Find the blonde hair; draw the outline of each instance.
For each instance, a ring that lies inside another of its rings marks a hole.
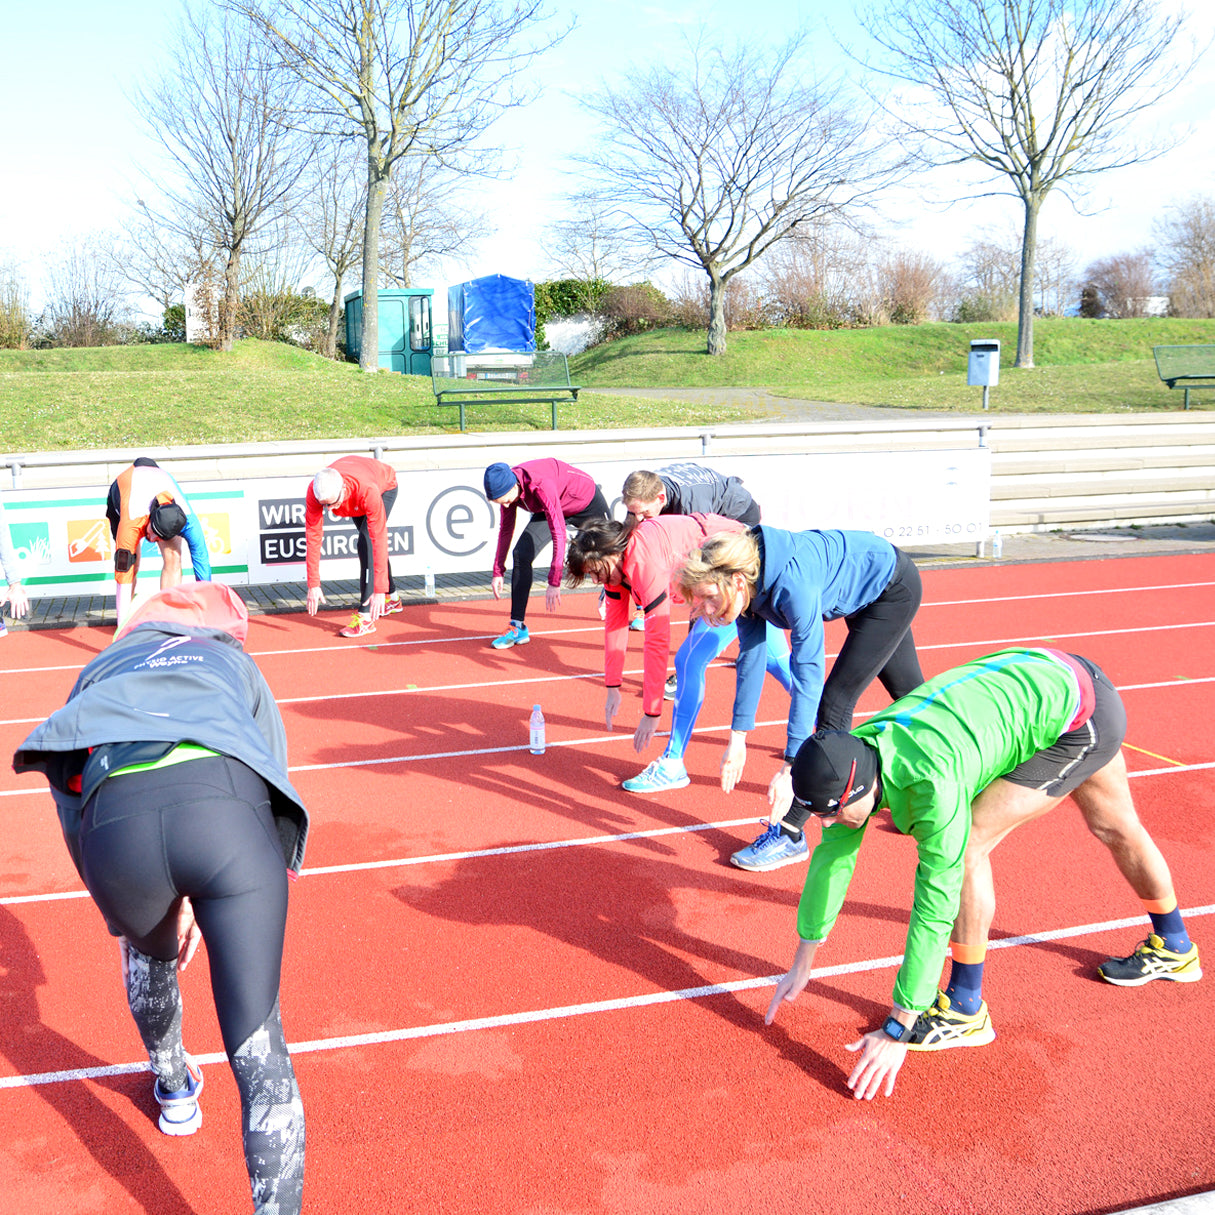
[[[753,533],[748,529],[735,532],[720,533],[708,538],[701,547],[689,553],[677,574],[677,585],[682,595],[690,599],[696,589],[708,583],[723,591],[733,574],[741,573],[746,581],[749,597],[753,596],[758,586],[760,570],[760,556],[758,542]]]
[[[314,477],[312,483],[313,494],[319,504],[326,505],[336,502],[343,492],[344,485],[341,473],[331,466],[321,469]]]
[[[658,498],[665,490],[664,484],[658,474],[647,470],[638,470],[629,474],[622,487],[621,496],[624,503],[633,500],[650,502]]]

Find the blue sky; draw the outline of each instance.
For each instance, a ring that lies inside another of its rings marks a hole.
[[[42,257],[72,235],[116,227],[138,194],[144,168],[155,169],[155,157],[127,95],[133,82],[162,60],[179,8],[172,0],[60,0],[49,9],[33,4],[10,6],[5,19],[5,70],[0,76],[0,103],[8,117],[0,143],[0,261],[17,260],[36,292]],[[578,29],[541,63],[545,92],[528,110],[511,115],[494,130],[493,138],[514,148],[519,169],[512,179],[485,187],[500,231],[442,269],[445,283],[489,272],[543,278],[548,268],[537,236],[545,218],[559,211],[558,198],[574,181],[563,157],[591,136],[592,127],[574,99],[578,91],[608,78],[631,60],[674,55],[682,35],[703,23],[711,30],[750,36],[765,30],[774,38],[799,23],[810,26],[815,63],[826,72],[840,67],[840,57],[825,18],[846,38],[857,32],[847,5],[785,0],[707,0],[694,4],[618,0],[611,4],[554,4],[557,22],[577,12]],[[1061,196],[1049,199],[1041,219],[1040,235],[1057,237],[1071,246],[1079,262],[1149,244],[1151,221],[1165,202],[1194,192],[1215,193],[1215,52],[1154,117],[1168,128],[1194,127],[1188,142],[1164,161],[1100,177],[1088,203],[1092,216],[1078,218]],[[888,207],[899,242],[947,261],[976,235],[1010,231],[1019,218],[1010,200],[988,199],[943,210],[924,204],[924,183],[916,182]],[[1189,7],[1207,38],[1215,32],[1215,7],[1201,0],[1160,0],[1167,7]],[[948,197],[950,184],[942,178],[928,192]]]

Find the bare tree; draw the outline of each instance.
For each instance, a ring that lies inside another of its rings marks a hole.
[[[37,325],[45,339],[55,346],[86,347],[117,344],[126,338],[130,322],[121,279],[116,272],[107,237],[96,234],[75,239],[64,245],[45,264],[46,305]]]
[[[588,284],[622,278],[633,271],[646,269],[643,257],[639,257],[616,218],[612,202],[591,192],[582,191],[570,195],[565,198],[566,209],[563,215],[547,224],[544,231],[544,247],[550,264],[557,275]],[[592,305],[589,297],[584,307],[590,312]]]
[[[1095,174],[1151,159],[1174,145],[1161,139],[1137,144],[1130,135],[1135,118],[1181,84],[1189,65],[1176,63],[1185,18],[1152,0],[901,0],[873,9],[863,24],[889,57],[877,70],[913,86],[908,95],[888,100],[888,112],[898,121],[911,151],[923,165],[975,164],[988,176],[1007,178],[1007,185],[991,193],[1010,193],[1020,200],[1023,210],[1016,366],[1033,366],[1034,269],[1039,211],[1052,189],[1075,190]]]
[[[346,275],[361,258],[363,231],[366,207],[365,182],[353,155],[357,150],[351,141],[328,139],[320,143],[306,179],[306,188],[296,213],[306,245],[322,259],[334,283],[321,352],[328,358],[336,358],[338,329],[343,303],[343,283]]]
[[[114,246],[115,270],[126,283],[157,302],[162,312],[184,299],[185,284],[200,281],[208,271],[212,271],[219,252],[212,241],[212,227],[201,215],[175,214],[172,224],[159,222],[143,199],[137,199],[123,227],[122,235]]]
[[[726,352],[724,294],[727,282],[775,244],[816,220],[844,215],[876,191],[889,176],[874,146],[861,105],[845,97],[842,86],[816,84],[802,57],[807,35],[798,32],[772,51],[741,42],[730,50],[709,42],[703,33],[687,46],[682,61],[626,71],[622,85],[604,88],[583,103],[602,121],[604,131],[597,152],[576,158],[588,168],[600,194],[614,199],[629,228],[656,253],[702,270],[709,282],[711,306],[706,349],[713,356]]]
[[[1196,196],[1169,205],[1154,226],[1154,232],[1159,248],[1159,260],[1168,277],[1171,312],[1186,317],[1215,317],[1215,199],[1210,196]]]
[[[881,309],[880,294],[867,243],[844,225],[821,222],[799,228],[791,237],[774,248],[764,264],[764,285],[782,324],[797,328],[832,329],[852,324],[876,322]]]
[[[1147,250],[1112,255],[1090,264],[1084,272],[1084,284],[1094,293],[1101,315],[1112,318],[1139,318],[1149,315],[1155,290],[1152,252]]]
[[[952,320],[964,322],[987,321],[1007,321],[1016,317],[1021,268],[1020,248],[1015,240],[988,233],[982,236],[962,251],[958,258],[958,273],[955,281],[958,293],[953,305]]]
[[[381,238],[381,273],[385,282],[401,287],[413,286],[415,273],[435,263],[436,259],[460,252],[474,240],[486,237],[494,232],[486,210],[465,200],[472,192],[460,189],[467,176],[433,159],[417,157],[405,161],[389,183],[386,193]]]
[[[236,332],[242,257],[262,232],[280,220],[312,149],[284,124],[298,86],[293,76],[278,70],[277,53],[249,22],[223,11],[199,13],[186,8],[176,35],[169,69],[135,91],[135,99],[152,132],[176,170],[176,177],[163,184],[160,201],[149,209],[157,224],[191,244],[200,217],[205,222],[211,244],[224,255],[224,286],[219,308],[219,347],[230,351]]]
[[[945,266],[925,253],[897,248],[880,260],[877,269],[878,282],[884,311],[888,319],[894,324],[918,324],[937,315],[940,296],[948,276]]]
[[[268,242],[267,251],[258,258],[245,258],[243,265],[239,318],[240,327],[245,336],[268,341],[286,341],[311,348],[321,344],[315,341],[318,315],[322,306],[316,301],[314,293],[307,295],[299,288],[312,259],[310,250],[303,249],[283,232],[278,239]]]
[[[1039,241],[1035,259],[1037,312],[1042,315],[1064,315],[1077,296],[1075,254],[1061,241],[1051,236]]]
[[[32,330],[28,286],[22,271],[15,261],[7,260],[0,263],[0,349],[25,349],[28,345]]]
[[[381,222],[388,185],[399,162],[408,157],[427,157],[446,164],[480,138],[505,109],[524,103],[528,94],[517,89],[517,80],[538,53],[560,40],[560,35],[523,47],[522,38],[536,31],[545,16],[539,0],[283,0],[223,0],[231,8],[253,19],[287,66],[309,89],[310,97],[297,120],[315,132],[359,136],[366,148],[367,190],[363,240],[363,332],[359,365],[366,371],[378,370],[378,292]]]

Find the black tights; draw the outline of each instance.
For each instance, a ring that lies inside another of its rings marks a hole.
[[[848,634],[824,684],[815,728],[851,731],[856,702],[876,677],[894,701],[904,696],[924,682],[910,626],[921,601],[922,587],[919,572],[911,558],[898,549],[894,573],[882,594],[870,604],[845,619]],[[808,809],[793,805],[782,820],[793,834],[803,827],[809,815]]]
[[[241,1097],[245,1152],[256,1211],[261,1215],[296,1215],[303,1201],[304,1115],[279,1016],[278,993],[287,907],[287,876],[264,781],[240,761],[218,757],[196,759],[165,768],[109,777],[85,804],[79,840],[83,880],[113,931],[128,940],[128,1003],[155,1072],[166,1090],[176,1090],[185,1084],[185,1056],[181,1038],[181,998],[176,976],[176,919],[181,897],[189,897],[207,947],[213,995],[225,1047]]]
[[[358,535],[356,550],[360,564],[360,611],[366,613],[369,609],[374,587],[374,571],[373,550],[367,516],[352,516]],[[390,562],[391,541],[387,522],[399,488],[395,487],[383,493],[382,500],[385,518],[385,543],[387,550],[385,557],[388,577],[387,594],[393,594],[396,588]]]
[[[533,579],[533,567],[536,555],[554,539],[546,517],[543,513],[533,513],[516,542],[512,552],[511,589],[511,620],[520,624],[524,622]],[[600,487],[596,486],[595,494],[590,503],[582,510],[565,518],[567,529],[579,528],[593,520],[610,518],[609,508]]]

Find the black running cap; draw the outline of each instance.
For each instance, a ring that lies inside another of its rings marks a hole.
[[[858,800],[872,789],[878,773],[878,757],[875,749],[849,732],[822,729],[802,743],[792,765],[791,772],[794,797],[816,814],[835,813],[842,806]]]
[[[158,537],[166,540],[174,538],[182,532],[186,523],[186,513],[176,502],[158,503],[153,504],[149,513],[149,529]]]

